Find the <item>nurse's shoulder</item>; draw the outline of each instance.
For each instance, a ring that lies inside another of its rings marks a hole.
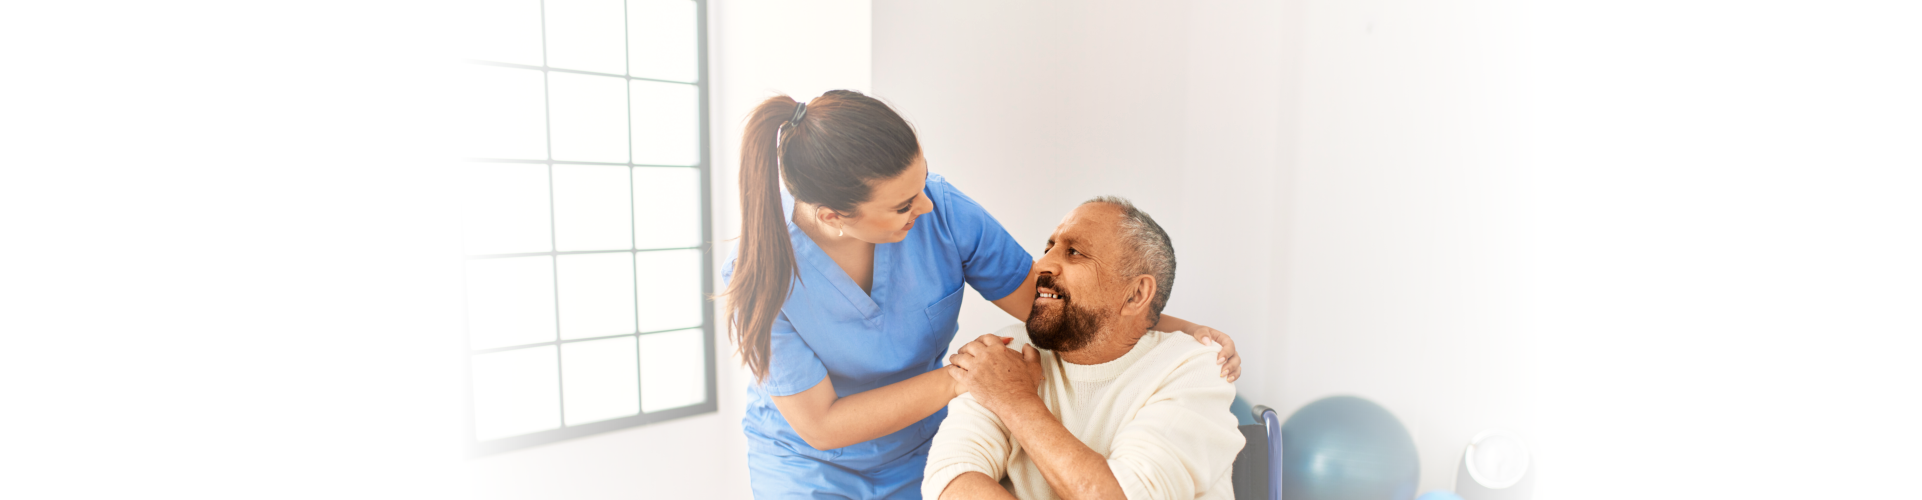
[[[929,173],[924,191],[935,205],[932,212],[939,220],[943,232],[953,232],[974,233],[985,227],[999,228],[1000,224],[981,205],[939,174]]]

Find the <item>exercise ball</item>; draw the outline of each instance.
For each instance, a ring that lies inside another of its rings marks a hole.
[[[1418,456],[1411,436],[1395,416],[1375,403],[1353,396],[1335,396],[1318,400],[1294,412],[1282,426],[1283,464],[1282,499],[1287,500],[1412,500],[1420,481]]]

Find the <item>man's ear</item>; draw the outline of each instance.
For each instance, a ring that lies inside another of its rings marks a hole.
[[[1132,317],[1139,314],[1145,317],[1150,304],[1157,291],[1157,283],[1151,275],[1139,275],[1128,281],[1129,292],[1122,308],[1122,312],[1124,316]]]

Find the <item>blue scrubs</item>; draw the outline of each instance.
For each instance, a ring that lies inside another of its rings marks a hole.
[[[903,242],[875,245],[872,293],[866,293],[791,220],[787,226],[800,274],[772,329],[769,373],[765,383],[751,385],[743,426],[749,442],[751,483],[756,498],[917,498],[931,438],[946,415],[945,409],[890,435],[837,449],[815,450],[797,435],[769,398],[797,394],[829,377],[838,396],[844,397],[895,383],[943,367],[946,350],[957,332],[964,282],[992,301],[1009,295],[1024,282],[1034,261],[982,207],[936,175],[930,174],[923,189],[935,208],[919,217]],[[732,258],[724,267],[724,280],[732,278]],[[792,213],[792,200],[786,200],[784,213]]]

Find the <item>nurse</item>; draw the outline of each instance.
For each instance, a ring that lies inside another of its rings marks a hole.
[[[749,444],[752,487],[757,498],[917,498],[930,442],[957,391],[953,379],[941,370],[946,350],[957,331],[964,282],[1018,320],[1026,321],[1033,302],[1031,277],[1032,257],[978,204],[928,169],[912,127],[884,103],[858,92],[837,89],[804,104],[782,95],[766,100],[750,114],[743,141],[740,183],[744,222],[738,254],[724,268],[730,334],[745,365],[755,374],[743,423]],[[1231,339],[1218,331],[1165,315],[1156,329],[1187,332],[1205,342],[1222,343],[1222,375],[1231,381],[1240,374]]]

